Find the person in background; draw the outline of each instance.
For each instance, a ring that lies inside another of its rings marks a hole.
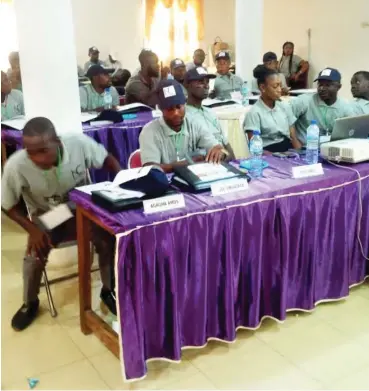
[[[316,80],[318,83],[318,91],[314,94],[304,94],[292,99],[289,103],[296,118],[297,118],[296,125],[297,135],[302,144],[306,146],[306,131],[312,120],[316,120],[322,135],[331,134],[335,119],[354,115],[354,111],[351,105],[344,100],[338,97],[338,92],[341,87],[341,74],[337,69],[331,68],[326,68],[320,72]]]
[[[206,55],[203,49],[197,49],[194,51],[193,58],[193,62],[190,62],[186,64],[186,69],[187,71],[194,68],[198,67],[202,67],[206,69],[203,65]]]
[[[17,331],[23,330],[31,324],[37,315],[39,307],[39,301],[38,297],[42,275],[50,249],[61,242],[76,239],[76,222],[74,217],[50,231],[45,230],[37,217],[63,203],[68,203],[68,193],[75,187],[88,183],[86,172],[91,168],[103,168],[116,174],[121,170],[120,166],[116,159],[106,151],[102,145],[97,143],[91,138],[82,134],[67,135],[59,138],[51,121],[43,117],[37,117],[30,120],[25,126],[23,132],[23,149],[16,152],[8,159],[4,167],[1,188],[2,192],[1,203],[2,209],[8,217],[21,226],[28,234],[28,242],[23,265],[23,304],[11,320],[12,327]],[[114,255],[115,239],[105,231],[95,225],[92,230],[93,241],[98,252],[100,270],[103,286],[100,297],[109,310],[116,315],[116,305],[114,289]],[[22,196],[25,200],[32,217],[32,222],[18,207]]]
[[[285,42],[283,45],[283,49],[282,56],[279,63],[279,72],[284,74],[288,85],[292,89],[305,88],[301,83],[301,78],[304,73],[308,71],[309,67],[309,64],[301,58],[298,55],[294,54],[294,44],[291,42]]]
[[[117,73],[118,71],[123,70],[121,62],[117,60],[110,54],[108,55],[108,59],[109,60],[105,61],[105,66],[106,68],[114,70],[111,75],[113,78]]]
[[[88,70],[86,76],[90,79],[91,83],[84,85],[79,88],[80,98],[81,111],[95,111],[100,112],[104,110],[104,94],[106,89],[109,89],[112,97],[112,105],[114,110],[119,104],[119,96],[116,88],[112,86],[111,80],[109,75],[108,70],[99,65],[92,65]]]
[[[164,80],[159,83],[157,91],[159,108],[163,111],[163,117],[156,119],[145,125],[139,137],[140,148],[141,152],[141,160],[143,165],[155,165],[159,166],[167,173],[172,172],[176,166],[188,165],[191,160],[196,161],[205,161],[217,163],[221,161],[226,155],[221,144],[216,139],[212,133],[195,121],[185,116],[185,107],[186,99],[181,86],[176,80]]]
[[[294,124],[296,119],[292,112],[291,107],[280,102],[280,98],[282,93],[282,87],[278,71],[260,65],[254,69],[254,74],[257,78],[258,84],[261,94],[260,98],[251,108],[244,121],[244,129],[247,133],[250,140],[254,130],[260,130],[264,149],[270,152],[287,152],[290,148],[301,149],[301,144],[297,138]]]
[[[79,78],[83,78],[85,77],[85,73],[81,66],[77,65],[77,73]]]
[[[264,54],[263,59],[263,64],[265,67],[278,72],[279,64],[277,59],[277,55],[273,52],[268,52]],[[289,90],[287,84],[284,74],[279,72],[278,74],[281,82],[282,90],[282,95],[287,95]],[[254,75],[254,79],[252,83],[252,92],[255,92],[260,93],[258,86],[257,78]]]
[[[149,106],[155,108],[157,101],[156,87],[158,86],[160,69],[158,57],[155,53],[150,50],[142,50],[139,56],[139,60],[141,68],[138,74],[130,78],[126,86],[126,104],[138,102]]]
[[[1,120],[8,120],[21,115],[25,115],[23,96],[22,92],[18,90],[12,88],[12,84],[7,75],[1,70]]]
[[[224,134],[221,126],[217,118],[209,108],[202,106],[202,101],[208,97],[209,93],[209,79],[213,79],[217,76],[210,74],[204,69],[206,68],[198,67],[187,71],[185,78],[185,86],[188,92],[188,95],[186,107],[186,117],[200,125],[204,128],[209,130],[215,137],[219,143],[223,145],[228,155],[227,159],[231,160],[235,159],[234,151],[229,143],[227,138]]]
[[[14,89],[22,91],[22,83],[20,65],[19,52],[11,52],[9,55],[8,59],[9,61],[10,67],[7,72],[8,77],[11,82]]]
[[[119,69],[112,78],[112,84],[117,90],[120,96],[126,95],[125,94],[125,87],[127,83],[131,76],[131,74],[128,70],[124,69]]]
[[[182,87],[184,94],[187,99],[187,91],[185,87],[184,86],[184,80],[186,72],[186,65],[181,59],[177,58],[173,60],[172,60],[170,64],[170,74],[172,75],[173,79],[177,81]]]
[[[231,63],[230,56],[228,52],[221,51],[216,55],[215,59],[216,63],[217,75],[214,85],[214,91],[211,92],[211,97],[214,98],[223,100],[232,98],[232,92],[240,91],[242,87],[243,81],[240,77],[233,74],[229,71]]]
[[[360,115],[369,114],[369,71],[359,71],[354,74],[351,80],[351,90],[354,100],[352,103],[353,109],[356,115]]]
[[[99,55],[100,53],[96,46],[95,48],[94,46],[89,48],[88,54],[90,58],[90,60],[85,63],[84,68],[84,72],[86,75],[88,70],[91,66],[95,65],[99,65],[103,67],[106,67],[104,62],[100,60],[99,59]]]

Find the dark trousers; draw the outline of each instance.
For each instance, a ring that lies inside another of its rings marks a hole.
[[[272,153],[279,152],[285,152],[293,148],[291,141],[289,139],[285,138],[282,142],[266,146],[264,149]]]

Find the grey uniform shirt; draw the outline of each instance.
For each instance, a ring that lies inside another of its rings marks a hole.
[[[186,64],[186,71],[188,71],[195,68],[200,67],[193,62],[190,62]],[[206,70],[208,69],[203,65],[200,66]]]
[[[368,100],[361,98],[357,98],[352,101],[351,104],[355,115],[360,115],[369,114],[369,100]]]
[[[104,102],[104,92],[100,94],[95,90],[91,83],[80,87],[79,89],[81,110],[94,110],[100,107],[104,107],[105,103]],[[112,106],[119,106],[119,95],[115,87],[111,86],[110,90],[112,97]]]
[[[243,81],[240,77],[230,73],[226,75],[221,75],[217,73],[217,76],[215,80],[214,87],[215,98],[223,100],[226,99],[231,99],[231,92],[236,91],[240,91],[243,83]]]
[[[125,88],[125,95],[127,104],[134,103],[142,103],[154,108],[158,103],[156,91],[159,82],[159,78],[152,78],[149,85],[142,77],[140,72],[135,76],[134,76],[129,79]]]
[[[278,75],[280,79],[282,88],[288,88],[285,75],[282,73],[278,73]],[[252,81],[252,92],[256,92],[260,93],[260,92],[256,77]]]
[[[220,144],[216,139],[213,134],[201,125],[186,115],[180,132],[173,131],[165,122],[163,117],[156,119],[144,126],[139,138],[142,164],[150,163],[163,164],[170,164],[178,160],[181,160],[191,155],[196,151],[202,149],[208,150],[215,146]]]
[[[22,92],[18,90],[12,89],[10,93],[6,96],[4,102],[1,103],[1,120],[8,120],[20,115],[24,115],[25,113],[24,109],[23,94]]]
[[[89,61],[86,62],[84,66],[84,73],[86,74],[89,68],[93,65],[99,65],[105,68],[106,67],[106,63],[105,65],[104,61],[98,60],[98,62],[96,63]]]
[[[286,138],[290,138],[290,127],[295,124],[296,119],[292,112],[291,108],[279,101],[276,101],[273,110],[265,104],[262,99],[259,99],[251,108],[249,112],[246,115],[243,127],[245,131],[260,130],[264,147],[281,142]]]
[[[209,130],[214,136],[219,143],[225,146],[229,143],[227,138],[224,134],[221,126],[219,121],[214,114],[211,109],[203,106],[199,108],[188,104],[186,104],[186,116],[191,120],[196,122],[204,128]]]
[[[105,148],[86,135],[68,135],[61,138],[63,147],[63,154],[59,166],[46,171],[39,168],[30,160],[25,149],[16,152],[8,159],[4,167],[1,189],[2,193],[1,205],[3,209],[8,210],[17,205],[22,194],[26,203],[30,209],[31,213],[48,211],[51,207],[67,201],[69,192],[75,187],[87,183],[87,169],[93,168],[101,168],[108,154]]]
[[[303,145],[306,145],[306,131],[312,120],[316,120],[319,127],[323,134],[332,132],[335,120],[339,118],[353,116],[354,112],[352,105],[341,98],[338,97],[336,101],[333,105],[327,105],[320,99],[318,93],[314,94],[304,94],[292,99],[286,104],[290,104],[293,112],[297,119],[296,124],[296,130],[297,136]]]
[[[302,58],[297,55],[294,54],[292,58],[291,71],[291,73],[289,70],[290,56],[282,56],[279,67],[279,71],[284,74],[286,78],[297,72],[300,64],[302,60]]]

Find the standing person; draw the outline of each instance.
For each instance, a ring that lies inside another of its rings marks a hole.
[[[262,65],[260,65],[253,71],[256,76],[261,94],[260,98],[251,108],[244,121],[244,129],[247,133],[250,140],[254,130],[260,130],[264,149],[270,152],[286,152],[289,148],[301,149],[301,144],[297,138],[294,125],[296,120],[289,105],[284,105],[280,100],[282,90],[281,83],[278,72]]]
[[[294,44],[291,42],[284,42],[282,50],[282,55],[279,64],[279,72],[283,73],[287,81],[287,84],[293,89],[304,88],[305,86],[301,84],[301,78],[303,74],[307,72],[309,68],[309,64],[300,57],[294,53]]]
[[[103,67],[106,67],[104,62],[100,60],[99,61],[99,56],[100,52],[99,52],[98,48],[93,46],[94,47],[90,47],[88,51],[88,55],[90,58],[90,60],[85,63],[84,68],[84,72],[86,75],[88,70],[91,66],[95,65],[99,65]]]
[[[137,75],[130,78],[126,86],[126,104],[139,102],[148,105],[154,109],[158,102],[157,98],[156,89],[159,82],[159,77],[160,69],[158,57],[155,53],[150,50],[143,49],[139,56],[139,60],[141,68]]]
[[[338,96],[338,92],[341,87],[341,74],[337,69],[331,68],[326,68],[320,72],[317,78],[314,80],[318,82],[318,91],[314,94],[304,94],[292,99],[289,103],[296,118],[297,118],[296,125],[297,135],[302,144],[306,146],[306,131],[312,120],[316,120],[322,134],[329,134],[332,132],[334,123],[336,119],[354,115],[354,110],[350,104]]]
[[[369,71],[359,71],[354,74],[351,80],[351,90],[354,100],[352,103],[353,109],[356,115],[360,115],[369,114]]]
[[[226,156],[222,145],[215,139],[214,135],[205,128],[185,115],[185,107],[186,99],[179,83],[174,80],[164,80],[159,83],[157,91],[159,108],[163,111],[163,117],[156,119],[145,125],[139,137],[140,148],[141,152],[141,160],[143,165],[155,165],[159,166],[167,173],[172,172],[176,166],[180,166],[189,164],[188,160],[201,161],[205,160],[211,162],[217,163]]]
[[[73,188],[87,183],[87,170],[91,168],[103,168],[117,174],[120,170],[119,164],[113,156],[109,154],[102,145],[85,135],[67,135],[59,138],[51,121],[42,117],[37,117],[30,120],[25,126],[23,132],[23,149],[16,152],[8,159],[4,167],[1,189],[2,193],[1,206],[7,216],[21,226],[29,235],[27,248],[23,264],[23,304],[13,317],[11,324],[16,331],[21,331],[30,325],[36,317],[39,309],[39,301],[38,297],[42,274],[49,253],[52,247],[63,241],[76,239],[76,222],[74,217],[50,231],[46,231],[39,223],[37,217],[49,211],[54,207],[63,203],[68,203],[68,194]],[[114,274],[113,270],[115,238],[98,227],[94,227],[93,240],[99,255],[99,264],[103,286],[100,297],[112,313],[116,314],[116,306],[114,288]],[[23,197],[33,218],[29,220],[18,207],[21,197]]]
[[[231,160],[235,159],[234,151],[229,143],[227,138],[223,131],[219,121],[209,108],[202,106],[202,101],[208,97],[209,93],[209,79],[214,79],[217,75],[208,74],[204,68],[198,67],[188,71],[185,76],[185,86],[188,92],[188,97],[186,107],[186,116],[191,120],[199,124],[204,128],[209,130],[214,135],[218,142],[222,144],[225,149],[228,153],[228,159]]]
[[[198,67],[202,67],[206,69],[203,65],[206,55],[203,49],[197,49],[194,51],[193,58],[193,62],[191,62],[187,63],[186,68],[187,71],[194,68]]]
[[[9,61],[10,67],[7,72],[8,77],[11,82],[14,89],[22,91],[22,83],[20,65],[19,52],[11,52],[9,55],[8,59]]]
[[[172,60],[170,64],[170,72],[174,80],[176,80],[182,87],[184,94],[187,99],[187,91],[185,87],[184,86],[184,82],[186,71],[186,66],[182,59],[177,58],[173,60]]]
[[[25,114],[24,108],[23,95],[21,91],[12,88],[12,84],[7,75],[1,70],[1,120],[8,120],[21,115]]]
[[[92,65],[88,70],[86,76],[90,79],[91,83],[84,85],[79,88],[80,98],[81,111],[95,111],[100,112],[104,110],[104,94],[106,89],[109,89],[112,97],[112,108],[115,109],[119,104],[119,96],[116,88],[112,86],[112,83],[107,69],[104,68],[99,65]]]
[[[214,92],[213,90],[210,97],[223,100],[232,98],[232,92],[241,91],[243,80],[239,77],[230,72],[230,68],[231,62],[229,53],[223,51],[218,53],[215,58],[216,64],[217,73],[214,85]]]

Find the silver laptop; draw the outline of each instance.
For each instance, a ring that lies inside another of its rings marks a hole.
[[[368,139],[369,135],[369,114],[361,115],[360,116],[340,118],[335,121],[330,141],[335,141],[343,139],[352,138]]]

